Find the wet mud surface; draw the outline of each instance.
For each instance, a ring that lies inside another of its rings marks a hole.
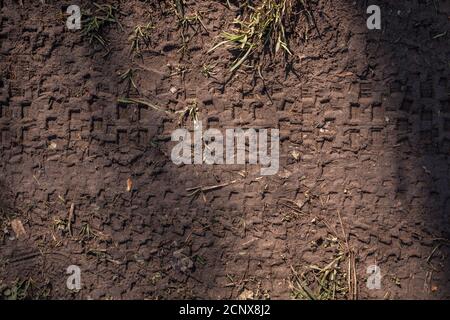
[[[152,5],[145,1],[103,2],[118,5],[120,26],[112,24],[103,31],[109,50],[65,27],[65,10],[72,1],[22,1],[0,0],[0,222],[0,296],[7,298],[5,290],[24,286],[22,281],[30,281],[27,298],[100,299],[204,299],[255,298],[288,299],[295,296],[297,279],[313,265],[324,267],[342,254],[342,242],[349,251],[341,257],[339,271],[345,279],[349,262],[354,267],[358,298],[425,299],[450,297],[449,232],[450,196],[450,88],[449,1],[378,1],[382,9],[382,31],[366,29],[366,1],[318,1],[312,8],[317,27],[310,26],[303,37],[291,37],[289,45],[294,55],[265,63],[261,77],[244,66],[231,78],[228,70],[232,54],[224,47],[208,53],[222,30],[226,30],[237,13],[219,1],[186,1],[187,14],[200,13],[204,27],[187,28],[185,36],[190,38],[184,47],[178,22],[169,5]],[[192,129],[192,121],[180,123],[178,113],[195,102],[204,128],[278,128],[280,132],[280,170],[275,176],[261,176],[258,165],[175,165],[171,160],[171,132],[182,126]],[[149,46],[138,57],[130,55],[129,36],[136,24],[153,23]],[[82,290],[73,293],[66,288],[67,266],[74,265],[81,267]],[[378,265],[382,273],[381,290],[369,290],[366,285],[368,266]],[[117,102],[120,98],[145,99],[168,113],[142,104]],[[12,227],[17,218],[26,232],[18,237]],[[82,10],[95,9],[89,1],[80,2]],[[120,76],[132,69],[132,82]],[[213,66],[215,72],[205,75],[204,66]],[[354,296],[344,292],[338,299]]]

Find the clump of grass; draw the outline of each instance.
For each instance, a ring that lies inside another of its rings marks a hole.
[[[202,27],[207,33],[208,31],[202,20],[201,13],[196,11],[191,14],[186,14],[186,8],[184,0],[173,0],[171,3],[174,12],[177,17],[180,29],[182,42],[180,51],[184,53],[187,49],[187,45],[194,36],[199,33]],[[193,35],[189,36],[187,32],[190,30],[194,31]]]
[[[0,284],[0,300],[27,300],[48,299],[51,289],[49,282],[47,281],[41,284],[37,287],[35,282],[30,278],[25,279],[17,279],[12,283],[9,286]]]
[[[98,237],[98,235],[97,233],[91,226],[88,222],[84,222],[78,234],[80,243],[81,242],[86,242],[92,239],[94,239]]]
[[[89,13],[85,14],[86,18],[83,22],[84,27],[81,34],[85,35],[89,40],[89,44],[95,41],[100,44],[109,51],[108,48],[109,44],[102,34],[105,27],[112,24],[117,24],[123,29],[120,23],[117,18],[118,8],[114,6],[105,4],[101,5],[94,2],[95,9],[93,13]]]
[[[235,71],[246,61],[255,56],[268,52],[273,55],[282,50],[289,55],[293,54],[289,48],[286,28],[291,22],[296,17],[303,13],[307,15],[308,19],[312,16],[308,8],[307,0],[261,0],[254,6],[248,3],[243,5],[244,14],[237,17],[233,22],[236,27],[229,32],[223,32],[221,36],[222,40],[208,51],[211,52],[224,45],[228,45],[232,51],[237,52],[237,57],[231,65],[231,71]]]
[[[162,280],[162,274],[159,272],[157,272],[153,274],[150,279],[150,283],[153,285],[155,285],[161,278]]]
[[[319,243],[315,242],[314,246],[322,246],[326,248],[333,249],[333,254],[328,261],[323,267],[316,265],[307,266],[303,272],[299,273],[291,266],[293,277],[291,282],[292,296],[297,299],[320,300],[330,300],[350,298],[351,299],[357,299],[358,293],[358,283],[356,273],[356,260],[355,253],[349,242],[349,235],[345,231],[342,219],[338,210],[338,217],[342,235],[325,220],[317,218],[317,220],[323,223],[328,230],[330,236],[323,240]]]
[[[69,223],[67,219],[63,218],[54,218],[53,225],[53,230],[56,231],[60,231],[62,234],[69,233]]]
[[[147,25],[138,25],[134,28],[133,32],[129,38],[129,40],[131,44],[131,50],[130,48],[131,53],[137,55],[137,56],[141,56],[142,49],[145,47],[146,49],[150,44],[150,33],[154,28],[154,26],[150,23],[145,24]]]
[[[178,113],[180,113],[179,123],[182,124],[189,120],[189,119],[195,123],[198,121],[199,117],[198,118],[199,112],[198,104],[196,99],[192,99],[192,100],[188,102],[188,104],[185,109],[177,112]]]
[[[30,296],[28,291],[30,287],[31,283],[31,279],[24,280],[20,280],[18,279],[11,284],[11,286],[7,287],[2,290],[2,296],[7,300],[23,300]]]
[[[172,77],[176,76],[180,76],[182,81],[184,81],[185,77],[186,74],[191,71],[186,65],[178,64],[180,65],[173,66],[171,65],[169,66],[170,70],[171,71],[169,76]]]
[[[349,288],[347,282],[347,277],[344,266],[345,254],[341,252],[329,263],[322,267],[316,265],[312,265],[307,268],[307,270],[299,274],[293,269],[294,278],[292,282],[292,294],[294,299],[311,300],[327,300],[344,299],[349,292]]]
[[[206,64],[206,63],[202,65],[201,73],[207,78],[213,77],[217,74],[216,73],[214,70],[216,66],[216,64]]]

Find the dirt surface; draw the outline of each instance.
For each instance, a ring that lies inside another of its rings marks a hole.
[[[134,0],[101,2],[118,5],[120,25],[111,24],[102,33],[109,43],[109,52],[96,42],[91,43],[78,31],[69,31],[65,26],[67,5],[78,4],[84,10],[95,10],[91,1],[25,1],[0,0],[0,159],[0,288],[5,299],[13,288],[27,298],[80,299],[268,298],[276,299],[296,297],[296,280],[313,265],[324,267],[346,248],[339,270],[346,279],[349,264],[356,268],[357,298],[450,299],[449,231],[450,197],[450,107],[449,32],[450,0],[378,1],[382,9],[382,31],[366,29],[366,1],[317,1],[312,10],[316,23],[299,36],[292,35],[289,45],[294,55],[265,61],[261,76],[244,66],[232,77],[228,71],[232,55],[225,46],[207,53],[238,13],[218,1],[186,1],[187,14],[200,13],[205,29],[197,24],[183,33],[171,6]],[[181,111],[196,100],[199,116],[206,128],[280,128],[280,169],[277,175],[261,177],[257,165],[174,165],[171,160],[170,132],[181,126],[192,128],[191,121],[181,124],[174,112]],[[130,54],[129,36],[137,24],[153,23],[149,45],[139,58]],[[74,293],[66,288],[67,266],[78,265],[81,269],[82,289]],[[369,290],[366,285],[368,266],[378,265],[382,274],[381,289]],[[169,112],[162,112],[143,105],[117,103],[123,97],[145,99]],[[190,195],[189,188],[223,185],[222,187]],[[209,77],[201,70],[204,65],[214,65],[214,73]],[[133,83],[120,76],[130,68],[133,72]],[[26,233],[15,236],[21,222]],[[353,298],[355,294],[343,292],[339,298]],[[183,47],[182,34],[190,40]]]

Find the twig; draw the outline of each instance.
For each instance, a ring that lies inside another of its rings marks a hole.
[[[191,188],[188,188],[185,190],[189,192],[192,191],[189,195],[193,195],[198,192],[206,192],[218,189],[235,183],[238,180],[233,180],[233,181],[221,184],[203,187],[204,186],[199,186]]]
[[[70,236],[72,236],[72,222],[74,215],[74,203],[72,203],[70,209],[69,208],[68,222],[67,226]]]

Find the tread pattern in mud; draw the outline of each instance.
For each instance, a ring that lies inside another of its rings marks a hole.
[[[310,41],[293,44],[295,71],[286,75],[281,61],[265,73],[265,82],[240,73],[228,83],[225,74],[208,79],[199,72],[205,58],[226,69],[226,50],[207,55],[208,45],[232,15],[216,2],[187,3],[212,15],[203,19],[211,33],[197,35],[191,40],[189,57],[180,58],[177,26],[170,16],[158,17],[154,46],[139,59],[129,58],[126,33],[111,27],[107,34],[112,50],[105,58],[102,49],[90,45],[77,33],[68,31],[54,18],[68,2],[61,4],[34,4],[20,10],[14,1],[1,1],[0,155],[1,181],[10,197],[1,198],[23,221],[29,237],[24,240],[12,240],[5,234],[1,245],[11,250],[2,255],[13,259],[17,241],[28,243],[32,253],[41,252],[43,260],[34,256],[26,262],[44,268],[53,285],[53,297],[132,298],[238,298],[244,289],[252,291],[255,298],[290,298],[290,268],[326,263],[331,250],[317,244],[329,237],[326,227],[315,218],[326,219],[337,228],[339,211],[357,256],[360,297],[380,298],[388,296],[400,298],[449,297],[447,247],[439,239],[448,238],[450,122],[450,84],[448,35],[433,38],[448,28],[449,1],[441,1],[436,12],[426,1],[413,1],[411,5],[383,1],[384,33],[366,30],[364,7],[340,0],[336,5],[318,4],[320,37],[312,31]],[[196,98],[205,128],[278,128],[281,134],[279,174],[261,178],[258,167],[246,165],[176,166],[170,161],[170,133],[180,126],[178,118],[142,105],[117,103],[128,90],[132,98],[146,97],[167,111],[178,112]],[[65,270],[70,263],[82,266],[84,289],[75,295],[65,289]],[[129,31],[142,18],[143,2],[132,1],[121,5],[123,27]],[[378,263],[384,275],[382,291],[369,291],[365,285],[367,266]],[[7,263],[5,281],[34,273],[33,268]],[[72,203],[75,207],[72,238],[59,230],[56,221],[64,221]],[[134,67],[139,93],[120,79],[119,73]],[[189,195],[188,188],[232,183],[194,198]],[[190,70],[183,77],[172,73],[182,64]],[[87,226],[95,231],[83,239]],[[127,192],[127,180],[133,183]]]

